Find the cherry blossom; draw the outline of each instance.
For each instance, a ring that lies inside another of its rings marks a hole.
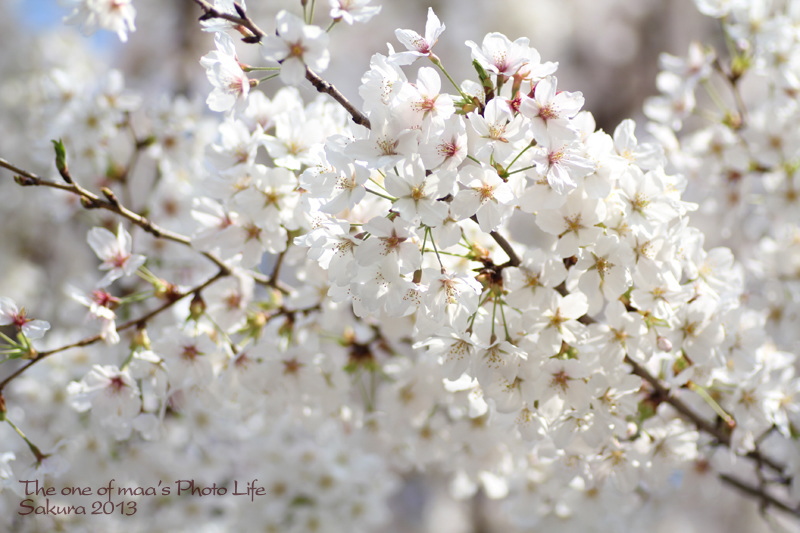
[[[106,287],[114,281],[124,276],[129,276],[137,271],[145,262],[146,258],[141,255],[132,253],[132,238],[129,232],[119,223],[116,235],[104,228],[94,228],[88,232],[87,241],[102,263],[99,268],[109,272],[98,283],[98,287]]]
[[[429,8],[427,18],[424,37],[412,30],[403,30],[399,29],[395,31],[396,38],[405,46],[408,51],[400,53],[404,57],[409,57],[409,62],[415,60],[417,57],[432,56],[432,49],[445,29],[445,25],[441,23],[439,19],[435,14],[432,8]]]
[[[87,34],[92,34],[98,27],[115,32],[122,42],[127,42],[128,33],[135,31],[135,23],[136,11],[131,0],[67,0],[66,5],[75,5],[72,13],[67,17],[66,22],[80,25],[82,30]]]
[[[19,308],[15,302],[9,298],[5,297],[0,297],[0,326],[13,326],[29,339],[38,339],[43,337],[46,331],[50,329],[50,324],[46,321],[38,319],[34,319],[27,316],[27,311],[23,308]]]
[[[298,85],[305,77],[306,68],[321,72],[327,69],[330,59],[328,48],[328,35],[319,27],[305,24],[300,18],[285,11],[280,11],[276,17],[277,36],[266,36],[262,46],[262,53],[266,59],[280,62],[281,66],[280,72],[281,78],[287,85]]]
[[[331,8],[330,13],[331,18],[335,20],[340,19],[351,25],[355,22],[361,22],[365,23],[380,12],[382,6],[373,6],[369,5],[372,0],[329,0]]]
[[[206,102],[212,111],[229,111],[237,104],[246,100],[250,89],[250,80],[244,72],[237,58],[233,39],[225,33],[215,33],[215,42],[218,50],[209,53],[201,59],[201,63],[206,69],[206,75],[214,88],[207,98]]]
[[[327,51],[329,41],[370,36],[379,8],[366,0],[331,0],[324,10],[302,1],[303,18],[281,10],[273,23],[261,20],[263,7],[218,0],[196,3],[203,30],[214,33],[212,49],[198,61],[211,85],[203,97],[149,95],[169,85],[160,78],[140,95],[93,54],[50,33],[47,46],[22,47],[0,64],[0,120],[8,129],[57,138],[55,171],[35,169],[48,159],[29,138],[8,137],[13,149],[0,160],[26,186],[25,209],[8,217],[12,246],[44,224],[90,224],[89,247],[68,246],[69,257],[46,271],[33,262],[69,243],[38,243],[24,261],[5,261],[10,285],[56,323],[41,352],[29,345],[51,327],[4,297],[0,298],[3,361],[0,407],[5,448],[0,455],[0,492],[15,479],[51,479],[63,486],[99,486],[111,479],[142,487],[192,474],[195,483],[225,485],[257,478],[269,495],[263,506],[241,498],[197,506],[194,498],[138,498],[137,527],[185,529],[187,516],[218,529],[377,531],[389,525],[408,494],[426,494],[425,508],[437,512],[439,498],[496,498],[480,512],[500,528],[525,530],[640,531],[674,514],[701,530],[717,509],[745,508],[737,498],[750,498],[769,521],[795,509],[800,483],[796,362],[800,253],[797,106],[800,9],[787,3],[696,0],[699,9],[720,19],[726,50],[692,44],[686,57],[662,55],[655,96],[643,106],[650,123],[624,120],[606,134],[573,87],[558,87],[556,62],[544,61],[528,37],[472,36],[454,57],[444,57],[444,25],[429,8],[425,31],[396,30],[402,50],[372,55],[366,72],[348,88],[338,77],[348,70]],[[134,26],[131,2],[71,2],[74,23],[112,29],[124,39]],[[81,274],[91,247],[107,274],[95,289],[68,291],[89,313],[58,305],[49,288]],[[71,202],[27,192],[48,179]],[[460,60],[473,68],[458,82],[447,71]],[[130,527],[131,516],[107,515],[109,529]],[[37,520],[29,527],[62,530],[66,522]],[[71,515],[69,527],[92,528],[87,519]],[[0,511],[0,529],[18,526],[8,515]],[[0,510],[20,503],[1,492]],[[267,69],[274,74],[248,80],[248,73]],[[340,70],[321,80],[330,63]],[[434,66],[413,66],[421,56]]]

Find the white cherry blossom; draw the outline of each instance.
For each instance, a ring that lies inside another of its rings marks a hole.
[[[262,52],[266,59],[280,62],[280,77],[288,85],[299,85],[305,77],[306,68],[310,68],[316,72],[322,72],[327,69],[330,59],[328,48],[328,35],[319,27],[305,24],[302,19],[285,11],[281,11],[276,15],[277,36],[267,35],[263,41]]]
[[[132,237],[120,222],[115,235],[105,228],[96,227],[89,231],[87,238],[88,243],[102,263],[99,268],[108,272],[98,283],[98,287],[106,287],[116,280],[124,276],[129,276],[137,271],[145,262],[146,258],[141,255],[132,253]]]

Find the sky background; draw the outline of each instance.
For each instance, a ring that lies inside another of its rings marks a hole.
[[[33,27],[41,28],[44,26],[51,26],[60,23],[62,18],[67,13],[67,9],[58,5],[57,0],[32,0],[20,1],[18,0],[14,2],[16,11],[20,14],[23,21],[27,22]]]

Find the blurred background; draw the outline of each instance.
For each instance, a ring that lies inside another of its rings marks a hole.
[[[587,98],[586,108],[594,113],[599,127],[610,130],[623,118],[638,115],[644,98],[654,93],[654,81],[659,53],[685,54],[691,40],[706,39],[718,29],[716,21],[700,16],[691,0],[469,0],[377,0],[373,4],[382,6],[382,12],[367,25],[339,26],[332,31],[332,60],[328,78],[347,93],[354,94],[361,74],[368,68],[369,58],[375,52],[386,52],[386,41],[398,46],[393,33],[395,28],[408,28],[423,33],[428,6],[432,7],[447,28],[437,46],[438,54],[457,80],[473,76],[464,40],[479,42],[486,33],[497,30],[512,39],[527,37],[546,61],[559,61],[559,87],[569,90],[581,90]],[[153,85],[154,78],[183,92],[202,89],[203,72],[196,60],[213,46],[209,35],[198,30],[199,9],[192,0],[178,0],[170,2],[136,1],[138,32],[131,34],[128,45],[121,45],[115,35],[100,31],[90,41],[116,68],[122,68],[132,83],[162,91],[164,85]],[[6,22],[20,20],[26,25],[23,34],[29,40],[44,32],[64,31],[60,20],[70,11],[56,0],[0,0]],[[263,28],[269,28],[274,14],[282,8],[300,12],[299,0],[250,0],[247,5],[249,13]],[[28,45],[4,31],[2,47],[7,55]],[[322,28],[327,26],[328,1],[322,0],[318,2],[316,21]],[[247,58],[255,49],[242,46],[242,57]]]

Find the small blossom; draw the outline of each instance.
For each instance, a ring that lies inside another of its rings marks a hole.
[[[351,26],[355,22],[367,22],[381,11],[381,6],[369,6],[370,0],[330,0],[330,4],[331,8],[330,13],[331,18],[335,20],[342,20]]]
[[[218,50],[210,52],[203,57],[200,62],[205,69],[207,77],[214,88],[207,98],[206,102],[212,111],[226,112],[232,110],[237,103],[246,101],[250,88],[250,81],[242,69],[237,59],[233,39],[225,33],[217,33],[214,38]]]
[[[29,339],[38,339],[42,337],[46,331],[50,329],[50,324],[46,321],[34,319],[28,317],[24,308],[19,308],[14,301],[6,297],[0,297],[0,326],[14,326],[24,335]]]
[[[88,35],[93,34],[98,27],[115,32],[122,42],[126,42],[129,32],[135,31],[135,21],[136,11],[132,4],[132,0],[67,0],[70,4],[75,6],[71,14],[66,17],[66,22],[80,25],[82,31]]]
[[[433,47],[437,42],[439,37],[445,29],[445,25],[441,23],[431,7],[429,7],[424,37],[412,30],[407,30],[399,29],[395,31],[396,38],[407,48],[408,52],[403,52],[397,55],[407,56],[413,61],[418,57],[431,56]]]
[[[78,412],[92,411],[92,418],[102,426],[110,430],[117,439],[125,439],[130,435],[133,420],[141,411],[141,401],[139,388],[129,372],[112,365],[103,366],[95,365],[89,373],[79,382],[71,382],[66,390],[71,397],[71,404]]]
[[[98,287],[104,287],[123,276],[131,275],[141,266],[145,263],[145,257],[141,255],[132,253],[132,237],[120,222],[116,236],[105,228],[95,227],[89,231],[87,241],[96,254],[103,262],[98,268],[109,271],[104,278],[98,283]]]
[[[276,18],[278,36],[266,36],[263,43],[263,54],[266,59],[281,62],[280,78],[283,82],[290,85],[299,85],[305,77],[307,67],[318,72],[322,72],[328,67],[330,56],[327,48],[329,39],[328,35],[320,27],[305,24],[302,19],[285,11],[280,11]]]

